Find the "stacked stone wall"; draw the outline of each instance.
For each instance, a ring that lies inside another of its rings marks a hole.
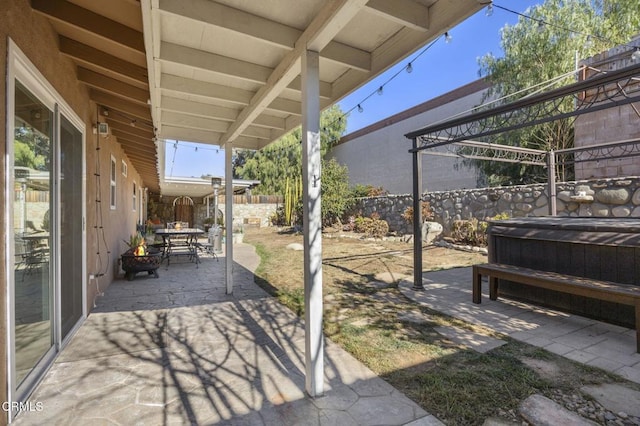
[[[549,215],[549,197],[547,184],[533,184],[518,186],[485,188],[424,193],[423,200],[429,202],[436,221],[443,225],[445,235],[449,234],[454,220],[467,220],[474,218],[481,220],[506,212],[510,217],[543,216]],[[625,178],[599,179],[560,183],[556,184],[557,216],[607,217],[640,217],[640,177],[627,177]],[[362,216],[368,217],[374,212],[389,223],[390,230],[402,234],[412,233],[412,226],[401,217],[405,210],[412,205],[412,195],[394,195],[382,197],[376,197],[359,199],[356,208]]]

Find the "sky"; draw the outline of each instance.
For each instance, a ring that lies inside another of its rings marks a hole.
[[[347,119],[347,134],[348,134],[471,82],[479,78],[478,58],[490,53],[497,57],[504,56],[500,46],[500,29],[506,25],[514,25],[518,20],[518,15],[493,7],[493,12],[489,17],[484,8],[448,32],[452,40],[447,43],[442,36],[417,59],[413,60],[423,48],[414,53],[370,82],[338,102],[344,112],[352,110]],[[212,145],[204,145],[180,141],[166,141],[165,175],[176,177],[198,177],[204,175],[224,176],[224,150]],[[542,0],[497,0],[496,4],[523,14],[530,6],[542,3]],[[404,69],[411,60],[413,72],[407,73]],[[376,93],[378,88],[384,84],[382,96]],[[358,113],[357,104],[362,106],[363,111]],[[386,83],[397,72],[397,77]]]

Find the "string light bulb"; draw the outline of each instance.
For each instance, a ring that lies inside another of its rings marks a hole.
[[[360,103],[359,105],[358,103],[357,108],[358,112],[361,113],[363,112],[363,108]]]
[[[377,94],[381,96],[383,93],[383,86],[380,86],[377,90]]]
[[[584,47],[587,49],[591,49],[593,46],[593,41],[591,35],[587,35],[586,42],[585,40]]]
[[[489,3],[486,9],[485,15],[488,17],[489,17],[493,15],[493,4],[491,3]]]
[[[444,35],[445,41],[446,43],[450,43],[452,40],[452,39],[451,35],[447,32],[445,32]]]
[[[413,70],[412,64],[413,63],[409,62],[406,67],[405,69],[407,73],[411,73]]]

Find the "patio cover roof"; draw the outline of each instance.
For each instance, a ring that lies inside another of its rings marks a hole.
[[[163,139],[208,143],[224,146],[231,141],[234,148],[261,149],[301,123],[301,55],[306,49],[320,52],[320,91],[322,109],[329,106],[480,9],[490,0],[283,0],[261,1],[235,0],[111,0],[107,3],[88,0],[31,0],[32,8],[48,18],[59,35],[61,53],[73,59],[77,63],[78,80],[90,87],[90,96],[100,107],[100,120],[107,123],[151,192],[160,192],[160,176],[165,174],[157,153],[164,150]]]

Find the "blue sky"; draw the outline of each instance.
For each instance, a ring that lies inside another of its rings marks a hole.
[[[492,15],[487,17],[484,9],[477,13],[449,31],[452,40],[447,44],[442,37],[412,64],[413,71],[409,73],[402,71],[390,82],[385,85],[382,96],[374,92],[393,75],[405,68],[408,62],[414,58],[420,50],[340,101],[339,106],[346,112],[360,104],[363,109],[362,114],[355,109],[350,113],[347,123],[347,134],[478,79],[478,58],[490,52],[499,57],[503,55],[500,46],[500,29],[506,24],[512,25],[517,22],[518,16],[494,7]],[[180,141],[176,150],[174,141],[166,141],[166,176],[182,177],[199,176],[207,174],[224,176],[224,151],[215,146],[197,144]],[[494,3],[522,13],[530,6],[542,3],[542,0],[502,0]],[[365,100],[372,92],[374,95]]]

